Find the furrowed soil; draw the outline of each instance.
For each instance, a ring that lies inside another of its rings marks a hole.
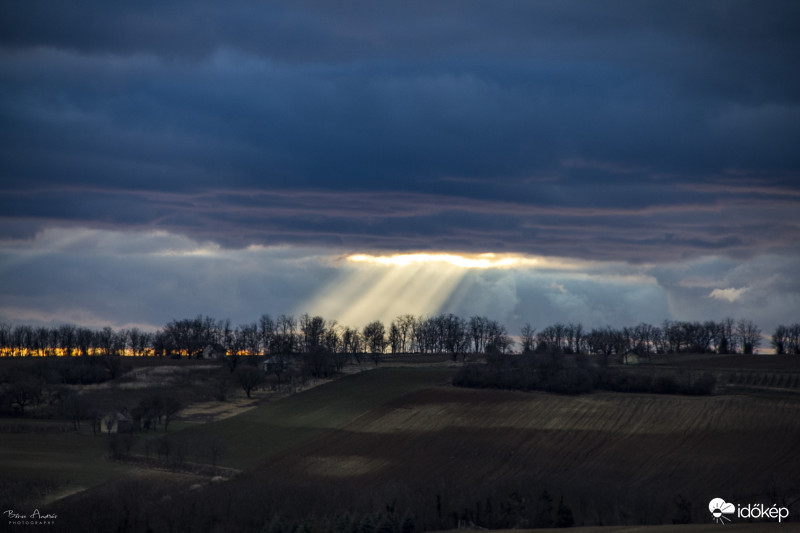
[[[403,497],[434,514],[438,499],[447,512],[475,517],[478,505],[493,497],[496,505],[511,494],[527,494],[531,504],[544,488],[557,499],[562,494],[571,506],[579,523],[671,522],[679,495],[694,505],[693,517],[700,521],[711,518],[705,506],[711,498],[723,493],[727,501],[766,501],[770,490],[797,491],[800,469],[797,452],[800,441],[800,403],[792,399],[767,399],[742,396],[695,397],[600,393],[576,397],[534,393],[437,387],[407,395],[314,442],[283,455],[259,470],[264,479],[286,479],[298,486],[325,485],[356,500],[363,494]]]
[[[567,530],[571,533],[698,533],[720,533],[720,524],[713,523],[711,524],[688,524],[666,525],[624,526],[592,526],[571,528]],[[739,532],[744,533],[769,533],[781,531],[794,531],[798,529],[790,524],[776,523],[757,523],[725,524],[725,533]],[[539,528],[536,529],[495,530],[496,533],[551,533],[553,528]],[[459,530],[450,530],[454,532]]]
[[[789,355],[776,355],[772,354],[756,355],[719,355],[699,354],[684,356],[684,361],[680,361],[681,365],[688,368],[706,368],[722,370],[726,369],[733,370],[739,369],[780,371],[785,372],[800,372],[800,357]]]
[[[174,432],[192,445],[214,435],[225,439],[227,446],[219,464],[243,471],[228,481],[170,480],[168,485],[128,478],[67,498],[55,508],[64,518],[54,530],[69,530],[79,518],[69,519],[75,508],[96,517],[87,531],[117,529],[123,516],[126,530],[261,531],[278,514],[289,520],[362,513],[413,514],[420,529],[533,527],[545,490],[551,499],[552,517],[561,502],[570,508],[577,526],[594,526],[586,531],[683,531],[683,525],[643,528],[642,524],[669,524],[684,517],[700,525],[688,532],[713,526],[707,504],[715,496],[730,502],[790,505],[794,511],[789,521],[764,531],[797,531],[800,490],[800,400],[796,394],[753,395],[737,394],[697,397],[604,392],[575,396],[452,387],[448,383],[453,370],[445,366],[430,368],[382,368],[349,376],[279,400],[266,402],[236,416]],[[594,529],[601,524],[618,524],[612,529]]]

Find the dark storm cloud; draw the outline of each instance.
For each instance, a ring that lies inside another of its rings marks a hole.
[[[97,2],[30,2],[6,2],[0,8],[0,136],[2,235],[14,239],[53,225],[166,230],[231,247],[276,243],[333,245],[343,248],[513,250],[577,257],[655,261],[712,254],[741,257],[798,247],[800,187],[800,39],[797,35],[800,11],[795,2],[347,2],[140,2],[132,6]]]
[[[541,202],[485,199],[412,192],[227,189],[188,193],[162,191],[47,187],[34,191],[11,191],[0,194],[7,207],[5,217],[17,223],[9,227],[16,231],[28,221],[40,224],[80,226],[91,215],[97,227],[137,230],[161,229],[234,248],[256,243],[284,243],[328,245],[346,249],[443,249],[470,251],[511,251],[601,260],[668,261],[713,253],[745,258],[760,252],[799,249],[800,239],[796,217],[797,199],[782,188],[742,187],[740,191],[729,190],[723,195],[713,194],[714,185],[703,186],[712,190],[710,197],[695,185],[670,183],[668,188],[644,191],[640,194],[676,195],[675,189],[693,191],[688,199],[675,198],[659,205],[632,202],[627,205],[580,205],[601,197],[601,191],[558,204],[546,199]],[[555,196],[564,189],[541,189]],[[623,193],[635,196],[629,189]]]

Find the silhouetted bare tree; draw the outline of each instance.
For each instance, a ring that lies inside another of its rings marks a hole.
[[[367,347],[372,354],[376,364],[380,359],[375,357],[378,356],[384,352],[386,343],[385,336],[385,328],[382,322],[376,320],[363,327],[363,336]]]
[[[238,382],[245,392],[247,397],[250,398],[252,390],[263,383],[265,380],[265,376],[263,371],[250,365],[242,365],[236,371],[236,377]]]
[[[521,347],[522,352],[533,352],[535,347],[535,334],[536,330],[529,324],[531,323],[526,323],[522,328],[520,337]]]

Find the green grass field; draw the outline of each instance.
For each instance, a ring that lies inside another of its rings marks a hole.
[[[223,466],[241,469],[251,468],[265,461],[274,454],[319,436],[332,429],[340,428],[366,413],[398,397],[435,385],[449,382],[453,370],[448,368],[379,368],[374,370],[351,375],[275,402],[271,402],[237,416],[186,430],[189,435],[217,435],[227,440],[227,450],[221,461]]]

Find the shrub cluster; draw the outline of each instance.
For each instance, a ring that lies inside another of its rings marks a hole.
[[[65,384],[80,385],[101,383],[107,381],[113,377],[106,359],[98,357],[87,357],[57,358],[44,358],[33,371],[47,384]]]
[[[666,394],[706,395],[713,393],[716,382],[715,377],[709,373],[698,375],[655,375],[624,369],[600,368],[590,365],[585,357],[579,356],[569,360],[559,353],[535,354],[526,353],[521,355],[487,355],[487,364],[475,364],[462,367],[453,378],[453,384],[457,386],[481,388],[494,388],[529,391],[538,390],[563,394],[579,394],[597,390]]]
[[[488,354],[486,365],[475,364],[462,367],[453,378],[453,384],[457,386],[485,388],[497,388],[517,390],[539,390],[567,394],[577,394],[590,391],[594,388],[593,377],[589,367],[581,362],[568,363],[563,356],[551,354],[536,354],[514,355]]]
[[[420,529],[414,516],[410,513],[402,515],[391,512],[378,511],[380,512],[362,514],[356,513],[345,513],[332,516],[321,516],[309,515],[302,521],[293,520],[276,514],[262,530],[266,533],[417,533]]]
[[[697,375],[688,374],[684,375],[655,375],[616,369],[605,369],[597,372],[596,385],[597,389],[621,392],[632,392],[666,394],[701,395],[709,395],[713,393],[716,383],[716,379],[713,374],[707,372]]]

